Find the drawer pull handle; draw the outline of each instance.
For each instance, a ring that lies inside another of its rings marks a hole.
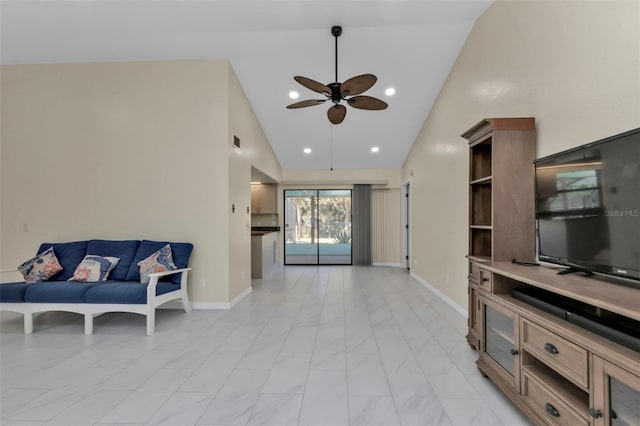
[[[589,411],[590,414],[592,418],[597,419],[603,416],[600,410],[598,409],[591,408]]]
[[[513,349],[510,349],[510,353],[513,357],[514,356],[518,355],[519,351],[515,349],[511,348]]]
[[[559,353],[558,349],[552,344],[550,343],[545,343],[544,348],[546,351],[554,355]]]
[[[560,413],[557,410],[552,404],[548,403],[545,404],[545,409],[551,416],[556,417],[560,417]]]

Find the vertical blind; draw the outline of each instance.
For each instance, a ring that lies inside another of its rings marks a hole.
[[[402,251],[401,247],[402,243],[401,218],[401,202],[402,198],[400,189],[373,189],[371,192],[371,223],[372,229],[371,233],[372,259],[372,264],[379,264],[392,265],[401,264]]]

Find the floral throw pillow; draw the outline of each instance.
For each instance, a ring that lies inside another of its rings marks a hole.
[[[140,281],[142,284],[146,284],[150,282],[149,274],[153,273],[162,272],[178,269],[173,261],[171,248],[169,244],[168,244],[145,259],[137,263],[140,268]]]
[[[69,281],[84,282],[93,282],[106,281],[110,272],[116,266],[120,259],[115,257],[104,257],[96,255],[87,255],[77,267]]]
[[[53,247],[50,247],[39,255],[22,263],[17,269],[22,273],[26,283],[31,283],[39,281],[45,281],[63,269],[53,251]]]

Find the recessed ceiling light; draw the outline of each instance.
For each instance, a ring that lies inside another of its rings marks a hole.
[[[375,153],[379,152],[379,147],[375,146],[371,148],[371,152]]]
[[[305,154],[309,154],[313,151],[309,148],[304,148],[304,150],[303,150]]]
[[[395,94],[395,89],[391,87],[385,90],[385,93],[387,96],[391,96]]]
[[[290,93],[289,91],[289,96],[291,99],[295,99],[299,98],[299,93],[295,91],[291,91]]]

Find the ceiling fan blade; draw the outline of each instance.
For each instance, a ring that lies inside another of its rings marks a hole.
[[[342,105],[336,104],[328,109],[327,114],[329,121],[333,124],[340,124],[344,120],[346,113],[346,108]]]
[[[323,103],[326,102],[326,99],[322,100],[318,100],[315,99],[311,100],[306,100],[298,102],[291,104],[286,107],[288,109],[293,109],[306,107],[318,105]]]
[[[347,101],[349,105],[355,108],[369,110],[382,110],[387,108],[388,104],[381,100],[373,97],[367,96],[356,96],[348,99]]]
[[[376,83],[377,79],[376,75],[370,74],[365,74],[356,76],[349,79],[342,83],[340,90],[344,96],[353,96],[358,95],[364,92],[370,88]]]
[[[294,79],[300,84],[313,91],[320,93],[324,93],[331,96],[331,89],[325,85],[314,80],[305,77],[299,76],[294,76]]]

